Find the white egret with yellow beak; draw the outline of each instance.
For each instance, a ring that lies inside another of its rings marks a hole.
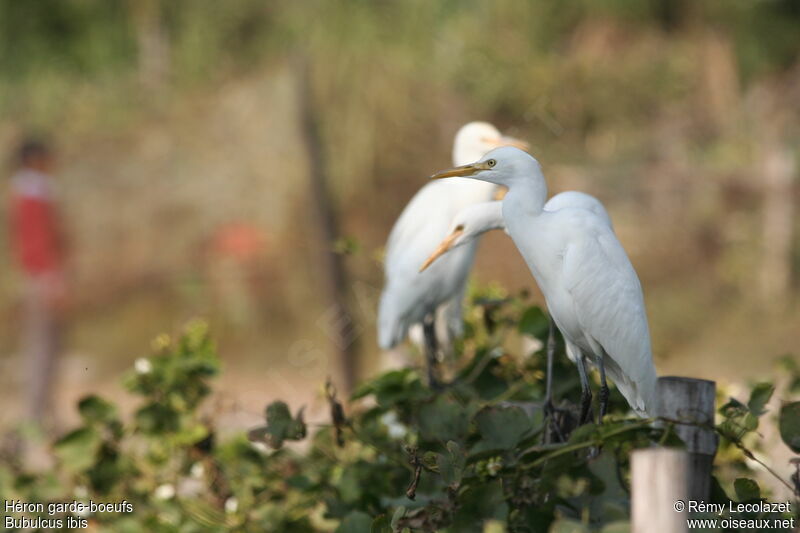
[[[450,251],[466,244],[488,231],[499,229],[506,230],[502,212],[502,201],[493,201],[469,206],[458,213],[451,224],[451,231],[421,267],[421,271],[424,270],[440,257]],[[554,211],[564,208],[577,208],[589,210],[598,216],[613,230],[611,219],[601,202],[592,196],[578,191],[566,191],[553,196],[544,206],[544,211]],[[554,321],[550,316],[549,321],[550,332],[547,339],[546,360],[546,382],[544,412],[549,422],[553,422],[552,414],[555,410],[552,399],[552,377],[555,347]],[[554,431],[560,435],[560,428],[553,424]]]
[[[567,207],[552,211],[545,210],[547,186],[539,164],[531,155],[512,147],[494,149],[476,162],[435,174],[432,178],[469,178],[508,187],[508,192],[502,201],[502,213],[507,231],[522,255],[544,296],[549,312],[565,339],[568,357],[578,366],[582,390],[582,422],[587,421],[590,412],[591,398],[586,362],[596,365],[600,373],[600,417],[605,416],[608,400],[607,373],[635,412],[642,416],[652,415],[655,407],[657,377],[652,358],[649,331],[641,286],[637,275],[616,235],[606,220],[587,209]]]
[[[435,363],[439,345],[448,343],[461,334],[463,326],[462,322],[461,305],[469,272],[473,263],[477,240],[460,248],[423,273],[419,273],[419,266],[435,249],[441,240],[446,237],[453,217],[462,209],[470,205],[491,200],[496,192],[496,185],[466,179],[428,183],[418,191],[405,208],[392,229],[385,250],[385,282],[379,307],[378,326],[379,345],[386,350],[393,348],[405,339],[411,327],[421,323],[423,331],[429,382],[436,387]],[[520,140],[504,136],[492,125],[484,122],[472,122],[462,127],[455,136],[453,150],[454,165],[461,165],[478,159],[495,147],[510,145],[525,148],[526,144]]]

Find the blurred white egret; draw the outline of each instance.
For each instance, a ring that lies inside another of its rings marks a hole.
[[[381,348],[390,350],[405,339],[411,326],[422,323],[430,383],[435,385],[434,367],[438,343],[447,343],[460,334],[463,328],[461,306],[467,278],[474,258],[477,240],[454,252],[423,273],[419,273],[419,267],[447,234],[453,216],[466,206],[491,200],[496,190],[496,185],[463,179],[427,183],[409,202],[393,227],[386,246],[385,267],[385,283],[380,302],[378,322],[378,337]],[[492,125],[482,122],[472,122],[462,127],[455,136],[453,151],[454,165],[461,165],[478,159],[491,149],[506,145],[526,147],[522,141],[504,136]]]
[[[531,155],[512,147],[494,149],[477,162],[435,174],[432,178],[467,177],[508,187],[509,191],[502,202],[502,212],[507,231],[521,253],[544,295],[550,314],[565,338],[568,357],[579,367],[582,391],[582,423],[589,415],[591,396],[585,365],[587,359],[598,367],[601,379],[600,417],[606,413],[608,398],[606,371],[634,411],[643,416],[653,412],[657,380],[652,358],[648,325],[640,282],[627,256],[607,220],[588,209],[567,207],[552,211],[545,210],[547,186],[539,164]]]

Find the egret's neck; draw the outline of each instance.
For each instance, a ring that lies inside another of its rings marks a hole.
[[[503,207],[504,213],[513,213],[517,216],[538,216],[543,210],[548,195],[547,186],[541,171],[537,168],[533,174],[517,180],[509,186],[509,190],[503,200]]]
[[[547,187],[537,163],[536,168],[521,176],[509,185],[509,190],[503,200],[502,207],[503,217],[508,232],[512,239],[523,256],[532,274],[541,288],[546,291],[546,274],[543,268],[547,262],[542,263],[541,248],[538,244],[545,235],[536,227],[538,222],[545,220],[542,216],[547,195]]]

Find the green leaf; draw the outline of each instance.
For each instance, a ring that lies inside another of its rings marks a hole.
[[[144,433],[151,434],[172,433],[179,430],[180,424],[180,417],[176,411],[169,406],[159,403],[153,403],[140,408],[137,412],[135,416],[137,426]]]
[[[596,478],[602,488],[591,498],[589,511],[592,516],[597,515],[603,516],[606,521],[627,519],[630,505],[630,497],[619,475],[620,469],[615,452],[609,448],[603,448],[599,456],[588,463],[588,469]]]
[[[472,453],[488,450],[505,450],[513,448],[531,429],[531,422],[523,410],[518,407],[488,407],[481,410],[476,416],[476,420],[482,439]]]
[[[749,408],[732,397],[719,411],[724,419],[717,427],[720,432],[729,439],[734,441],[738,441],[746,434],[758,428],[758,418],[751,412]]]
[[[719,411],[723,416],[733,416],[745,410],[746,410],[746,406],[736,399],[731,397],[726,404],[721,407]]]
[[[709,502],[718,503],[725,503],[727,506],[727,502],[733,500],[730,498],[717,477],[712,475],[711,478],[711,482]]]
[[[107,494],[122,480],[126,473],[123,461],[117,449],[113,445],[103,444],[96,456],[95,464],[88,471],[88,476],[92,488],[100,493]]]
[[[258,442],[263,442],[276,449],[281,448],[285,440],[299,440],[304,439],[307,433],[307,429],[303,419],[304,407],[298,411],[297,416],[293,418],[286,403],[281,401],[275,401],[267,406],[266,412],[267,426],[256,428],[248,432],[248,437],[251,441]]]
[[[796,357],[787,354],[780,359],[779,364],[783,375],[788,378],[788,392],[792,394],[800,394],[800,364]]]
[[[746,502],[760,499],[761,495],[759,486],[755,481],[747,478],[737,478],[734,483],[734,487],[738,501],[741,502]]]
[[[460,485],[463,475],[466,462],[466,456],[459,445],[453,441],[447,441],[447,454],[437,454],[437,466],[443,480],[448,487],[455,489]]]
[[[391,520],[390,525],[393,531],[397,531],[399,527],[399,523],[401,519],[405,516],[406,512],[406,508],[403,506],[399,506],[394,512]]]
[[[286,479],[287,485],[295,489],[302,491],[308,491],[312,488],[313,484],[311,480],[308,476],[302,475],[295,475]]]
[[[335,485],[339,492],[339,500],[349,505],[356,504],[372,489],[364,483],[364,477],[366,472],[364,463],[355,463],[344,467],[341,477]]]
[[[420,434],[424,440],[445,442],[449,440],[460,440],[466,435],[469,425],[469,415],[467,410],[458,403],[443,396],[439,396],[432,402],[424,404],[419,411],[419,422]]]
[[[78,404],[78,410],[85,423],[89,424],[94,423],[103,423],[113,421],[116,417],[116,411],[115,406],[96,395],[89,395],[81,399]]]
[[[185,427],[174,435],[174,443],[181,445],[191,445],[199,442],[206,438],[210,433],[208,428],[203,423],[195,423]]]
[[[758,418],[752,415],[752,413],[747,413],[744,417],[742,422],[742,426],[747,433],[754,431],[758,428]]]
[[[291,440],[301,440],[307,436],[307,427],[304,421],[304,411],[305,407],[301,407],[296,415],[290,423],[287,429],[287,438]]]
[[[781,408],[779,420],[779,424],[781,437],[785,444],[791,448],[796,453],[800,453],[800,401],[783,404]]]
[[[338,533],[371,533],[373,520],[369,515],[360,511],[352,511],[344,518],[339,526],[335,531]]]
[[[417,372],[411,369],[402,369],[385,373],[373,380],[364,383],[357,388],[350,397],[353,401],[373,394],[378,404],[385,407],[395,407],[398,402],[420,400],[428,397],[430,393],[423,385]]]
[[[276,428],[282,425],[286,425],[287,427],[292,420],[292,414],[289,410],[289,407],[286,402],[279,401],[273,402],[267,406],[267,423]]]
[[[525,310],[520,320],[518,326],[518,332],[528,335],[538,339],[545,339],[548,334],[549,328],[549,320],[547,316],[541,308],[537,306],[532,306]]]
[[[102,439],[100,435],[94,428],[88,427],[84,427],[75,430],[69,433],[57,441],[54,446],[55,453],[64,466],[73,471],[83,471],[94,465],[97,453],[102,443]]]
[[[478,484],[465,484],[459,495],[459,506],[456,510],[450,530],[455,532],[468,531],[473,531],[474,524],[483,522],[487,519],[493,519],[501,521],[508,521],[509,506],[504,497],[502,483],[499,479],[495,480]]]
[[[590,440],[595,440],[598,426],[590,422],[580,426],[573,431],[569,437],[568,442],[571,444],[576,444],[589,441]]]
[[[434,452],[428,451],[423,454],[421,459],[422,465],[428,470],[436,472],[440,472],[439,471],[438,463],[440,454]]]
[[[771,398],[774,391],[774,386],[770,383],[760,383],[755,386],[752,391],[748,403],[748,408],[753,415],[757,417],[765,413],[765,407]]]

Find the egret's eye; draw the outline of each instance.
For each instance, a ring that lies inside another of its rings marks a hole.
[[[463,224],[458,224],[454,230],[454,232],[459,232],[464,230],[464,226]]]
[[[492,159],[491,159],[487,161],[487,166],[490,168],[492,168],[496,166],[496,160]]]

